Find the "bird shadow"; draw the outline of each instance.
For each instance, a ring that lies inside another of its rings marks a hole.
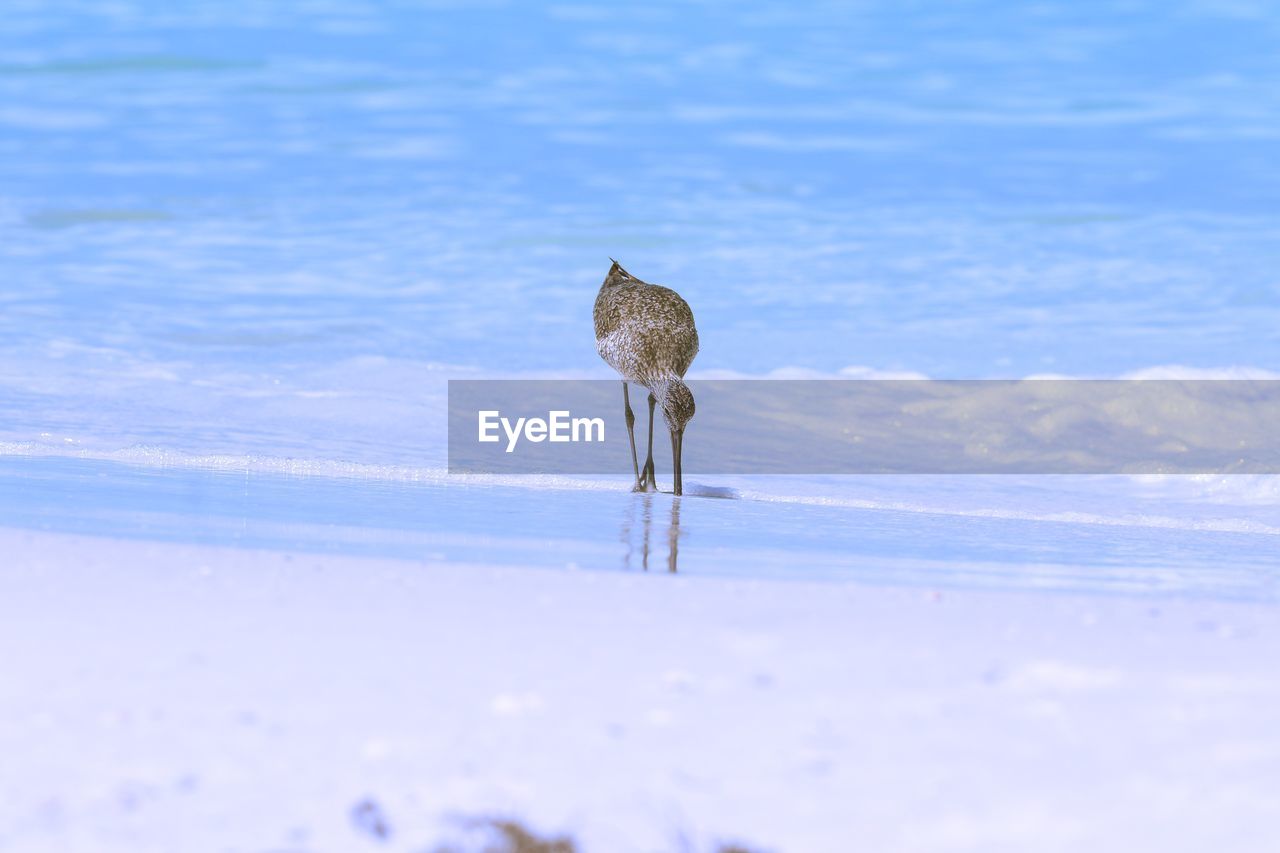
[[[731,487],[717,486],[695,483],[688,483],[684,489],[684,495],[690,497],[699,497],[736,500],[741,498],[739,491]]]

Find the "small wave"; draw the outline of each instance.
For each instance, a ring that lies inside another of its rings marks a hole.
[[[1119,527],[1132,527],[1273,535],[1280,535],[1280,527],[1249,519],[1223,518],[1197,519],[1146,514],[1102,514],[1072,511],[1050,512],[1036,512],[999,508],[977,508],[933,507],[925,504],[826,496],[782,495],[743,490],[739,495],[746,500],[815,506],[967,517]]]
[[[231,473],[254,473],[443,485],[478,485],[522,487],[536,489],[612,489],[617,487],[619,478],[601,479],[556,475],[451,474],[445,466],[419,466],[382,464],[323,459],[311,459],[250,454],[191,454],[166,448],[143,445],[113,450],[99,450],[57,446],[31,442],[0,442],[0,457],[76,459],[157,468],[197,470]]]

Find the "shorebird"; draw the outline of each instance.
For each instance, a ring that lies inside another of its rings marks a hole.
[[[682,379],[698,351],[698,337],[691,308],[676,291],[636,279],[614,260],[596,298],[593,312],[597,349],[602,358],[622,376],[625,416],[629,436],[635,481],[633,491],[657,491],[653,459],[653,426],[655,406],[660,406],[671,437],[674,475],[674,495],[682,495],[681,456],[683,431],[695,412],[694,397]],[[649,414],[648,453],[644,469],[639,468],[634,439],[634,415],[629,402],[628,381],[639,384],[648,390]]]

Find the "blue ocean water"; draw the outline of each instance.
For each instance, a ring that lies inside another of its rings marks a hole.
[[[90,528],[141,534],[160,494],[188,494],[164,507],[197,524],[225,492],[176,489],[178,481],[215,454],[219,469],[276,470],[281,459],[414,470],[444,463],[443,380],[454,376],[609,375],[594,352],[590,307],[611,255],[643,278],[678,287],[695,309],[703,346],[694,370],[722,374],[916,372],[940,378],[1128,375],[1172,366],[1227,375],[1270,375],[1280,369],[1280,157],[1280,10],[1266,3],[705,3],[206,2],[13,0],[0,33],[0,445],[13,458],[0,481],[12,522],[79,530],[96,514],[68,497],[115,509],[131,494],[135,511]],[[1265,561],[1277,517],[1270,480],[1170,485],[1170,492],[1071,488],[1042,499],[1041,517],[1090,511],[1141,520],[1156,508],[1186,525],[1197,545],[1156,549],[1166,567],[1211,565],[1190,553],[1239,555],[1240,566]],[[1078,567],[1110,560],[1106,528],[1054,527],[1041,518],[1003,529],[927,527],[932,559],[980,563],[1001,543],[1057,535],[1051,559]],[[1027,488],[993,481],[940,499],[918,484],[792,484],[793,492],[969,513],[1020,508]],[[836,505],[810,513],[751,549],[849,552],[838,532],[870,509]],[[463,487],[442,485],[402,501],[399,508],[461,504],[444,526],[474,533],[491,520]],[[702,513],[683,527],[712,543],[737,536],[742,520]],[[117,488],[120,458],[156,477],[153,490]],[[100,488],[70,472],[86,453],[103,467]],[[17,513],[39,481],[46,512]],[[617,539],[616,525],[602,518],[590,542]],[[382,488],[371,467],[354,490]],[[305,478],[290,481],[299,494],[321,486]],[[1260,536],[1247,548],[1220,537]]]

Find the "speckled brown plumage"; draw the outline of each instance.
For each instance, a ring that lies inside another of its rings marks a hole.
[[[615,261],[598,292],[593,312],[597,349],[602,358],[626,379],[648,387],[664,380],[683,378],[698,351],[699,343],[692,311],[686,301],[671,289],[642,281],[632,276]]]
[[[682,380],[698,351],[699,341],[691,309],[682,297],[671,289],[645,282],[632,276],[614,261],[597,295],[593,312],[597,349],[602,358],[620,374],[623,380],[625,413],[636,480],[636,490],[647,491],[655,489],[652,455],[654,408],[660,406],[672,439],[674,494],[681,495],[681,449],[684,429],[695,413],[694,396]],[[643,385],[649,392],[649,454],[643,469],[639,469],[634,444],[634,418],[626,392],[627,381]]]

